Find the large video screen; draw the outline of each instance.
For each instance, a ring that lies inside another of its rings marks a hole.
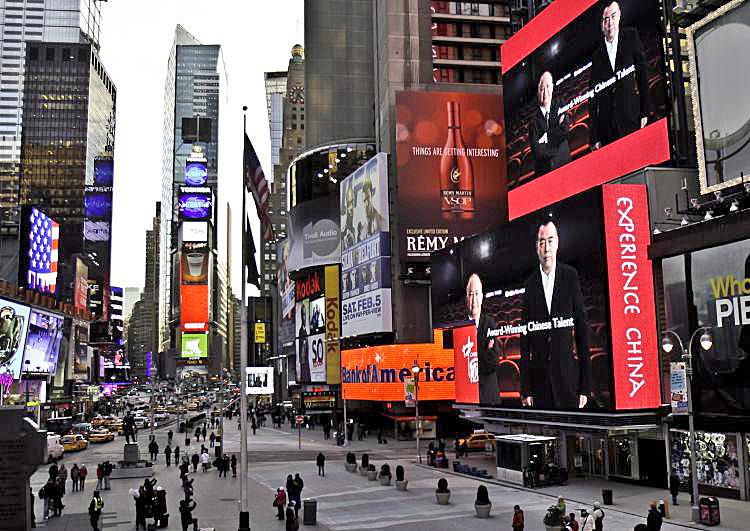
[[[59,254],[59,224],[39,209],[32,207],[23,211],[24,220],[22,233],[26,235],[21,247],[22,251],[26,256],[26,266],[20,273],[25,276],[23,283],[26,288],[40,293],[55,294],[56,288]]]
[[[553,410],[600,410],[654,408],[660,404],[658,357],[653,306],[653,287],[646,250],[649,240],[647,200],[644,187],[619,185],[594,189],[521,218],[498,229],[463,241],[451,249],[432,256],[432,309],[434,326],[457,327],[453,340],[457,364],[467,364],[467,369],[456,370],[457,396],[464,397],[464,385],[478,384],[474,402],[502,407]]]
[[[20,377],[25,343],[29,322],[30,308],[4,299],[0,299],[0,373],[11,373],[16,380]]]
[[[648,165],[670,158],[666,122],[666,80],[663,56],[660,4],[651,0],[596,1],[592,0],[557,0],[502,46],[502,54],[510,219]],[[582,161],[588,156],[595,160]]]
[[[287,238],[277,244],[277,280],[279,312],[280,320],[278,330],[278,339],[280,349],[294,345],[295,333],[295,284],[293,279],[289,276],[288,261],[290,250],[290,243]]]
[[[93,220],[110,220],[112,213],[112,191],[111,187],[105,187],[87,186],[85,191],[84,202],[84,215],[86,219]]]
[[[339,200],[338,196],[331,195],[326,197],[304,202],[291,209],[289,213],[290,227],[289,238],[290,246],[287,266],[290,271],[295,271],[310,267],[335,263],[339,263],[341,259],[341,244],[339,230]]]
[[[427,262],[431,253],[461,239],[498,225],[507,219],[506,200],[506,165],[504,160],[503,111],[501,95],[443,92],[404,91],[396,93],[396,161],[398,180],[398,202],[400,229],[399,243],[403,262]]]
[[[64,321],[63,317],[32,309],[30,313],[28,330],[24,353],[24,361],[22,372],[32,374],[55,374],[63,333]]]
[[[180,187],[180,192],[178,200],[178,210],[181,218],[187,220],[207,220],[211,219],[213,196],[210,187]]]
[[[327,377],[326,366],[325,335],[325,276],[322,269],[312,269],[296,279],[295,310],[296,350],[297,355],[296,359],[297,383],[325,382]]]

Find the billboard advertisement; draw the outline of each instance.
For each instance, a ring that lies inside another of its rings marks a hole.
[[[380,152],[343,181],[340,186],[341,266],[342,336],[392,331],[392,318],[390,300],[390,288],[391,284],[388,185],[388,155]]]
[[[337,196],[332,195],[299,204],[289,211],[290,228],[289,235],[290,248],[287,263],[288,271],[297,271],[305,268],[335,263],[339,263],[341,258],[341,242],[339,232],[339,202]]]
[[[23,356],[29,321],[30,308],[4,299],[0,299],[0,372],[12,374],[16,380],[20,377]]]
[[[21,284],[28,289],[47,294],[55,294],[56,288],[59,253],[59,224],[39,209],[32,207],[22,209],[23,220],[21,246],[21,252],[25,257],[25,267],[21,268]]]
[[[84,197],[84,218],[91,220],[110,220],[112,215],[112,188],[103,186],[86,186]]]
[[[340,384],[340,379],[339,369],[340,363],[341,312],[340,286],[339,283],[340,274],[338,265],[325,266],[325,291],[324,307],[325,325],[325,344],[326,382],[329,384]]]
[[[396,157],[398,177],[399,243],[404,262],[427,262],[431,253],[470,235],[486,230],[507,220],[505,145],[503,131],[502,96],[463,93],[402,91],[396,93]]]
[[[63,317],[32,309],[29,318],[27,337],[24,350],[24,359],[22,371],[25,374],[55,374],[63,333],[64,321]]]
[[[651,266],[646,250],[650,240],[645,186],[638,185],[607,185],[578,195],[458,244],[451,253],[443,251],[432,257],[432,308],[434,325],[456,327],[453,344],[456,362],[456,395],[467,402],[515,408],[525,407],[550,410],[620,410],[654,408],[660,406],[659,375]]]
[[[204,221],[186,221],[181,224],[182,230],[182,242],[208,242],[208,224]]]
[[[181,280],[182,284],[208,284],[210,250],[207,243],[187,242],[183,244],[183,249],[181,255]]]
[[[208,177],[207,165],[205,161],[187,161],[185,166],[184,179],[185,184],[189,186],[202,186],[206,184]]]
[[[212,219],[213,194],[209,187],[181,187],[178,198],[178,212],[181,219],[188,220],[208,220]]]
[[[90,355],[88,344],[88,328],[85,323],[73,320],[73,341],[72,341],[74,360],[73,366],[74,378],[84,380],[88,378],[91,364],[93,359]]]
[[[181,358],[190,359],[200,359],[208,357],[208,334],[202,333],[183,333],[181,337]]]
[[[435,329],[433,343],[388,345],[347,350],[341,351],[341,366],[342,398],[350,400],[390,401],[401,402],[405,400],[404,383],[413,376],[412,371],[415,360],[421,368],[418,386],[419,401],[430,400],[455,400],[455,376],[452,350],[443,348],[443,330]]]
[[[290,241],[286,239],[277,244],[277,282],[280,320],[278,333],[279,343],[279,347],[289,346],[294,344],[296,328],[295,327],[295,285],[293,279],[289,276],[288,262],[290,247]]]
[[[209,300],[208,286],[205,284],[197,284],[193,285],[185,284],[181,284],[180,289],[180,313],[183,332],[208,332],[209,318],[208,312]]]
[[[88,268],[85,262],[80,257],[76,257],[74,295],[74,307],[78,310],[83,310],[87,308],[88,302]]]
[[[98,221],[84,220],[84,238],[89,241],[96,242],[106,242],[110,240],[110,223],[107,221]]]
[[[107,157],[105,158],[96,158],[94,162],[94,184],[97,186],[113,187],[113,180],[114,164],[112,158]]]
[[[557,0],[501,46],[502,59],[508,174],[508,206],[510,220],[648,165],[659,163],[670,158],[667,126],[666,77],[663,59],[660,5],[650,0],[624,0],[610,3],[593,0]]]
[[[700,79],[699,83],[691,83],[693,114],[697,147],[699,176],[702,193],[710,193],[746,182],[744,175],[750,173],[750,110],[745,90],[749,61],[745,53],[738,57],[736,50],[743,49],[750,35],[750,4],[743,0],[735,0],[724,4],[724,8],[710,12],[706,17],[687,28],[687,37],[691,79]]]
[[[325,333],[325,277],[322,269],[313,269],[298,277],[295,284],[296,289],[295,298],[296,357],[297,383],[326,382]]]
[[[246,367],[247,381],[247,395],[255,395],[274,394],[274,382],[273,367]]]

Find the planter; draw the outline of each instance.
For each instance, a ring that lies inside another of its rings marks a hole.
[[[365,476],[366,476],[368,472],[366,467],[359,466],[359,471],[360,475]]]
[[[489,518],[492,505],[491,503],[482,505],[476,504],[474,505],[477,517],[480,518]]]
[[[381,486],[390,486],[391,482],[391,476],[382,476],[379,478]]]
[[[357,464],[355,463],[345,463],[345,467],[348,472],[352,472],[353,473],[357,471]]]
[[[395,484],[397,489],[398,490],[402,491],[406,491],[407,490],[408,480],[400,481],[396,480]]]
[[[448,492],[436,492],[436,499],[438,504],[443,505],[449,505],[450,495],[451,494],[448,490]]]
[[[377,471],[367,471],[367,477],[369,481],[376,481],[377,479]]]

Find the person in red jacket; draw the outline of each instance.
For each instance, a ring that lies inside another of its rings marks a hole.
[[[280,520],[284,520],[285,516],[284,515],[285,507],[287,499],[286,494],[284,487],[279,487],[276,494],[275,498],[274,503],[277,509],[277,518]]]
[[[514,513],[512,523],[512,527],[513,531],[524,531],[524,514],[519,505],[514,505]]]

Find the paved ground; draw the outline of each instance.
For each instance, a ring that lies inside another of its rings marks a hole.
[[[253,531],[282,530],[284,525],[275,519],[275,510],[272,506],[273,491],[284,482],[287,474],[299,472],[305,480],[304,498],[312,497],[318,500],[318,529],[336,531],[364,529],[382,529],[428,531],[458,530],[493,530],[509,528],[513,504],[518,503],[525,509],[528,531],[543,530],[541,520],[547,508],[560,492],[569,498],[568,509],[575,509],[592,502],[602,485],[595,481],[574,481],[562,491],[558,488],[530,491],[486,481],[493,505],[491,520],[481,520],[474,516],[473,501],[480,481],[414,465],[414,443],[393,443],[378,446],[373,440],[354,441],[351,448],[359,456],[367,450],[376,466],[388,461],[393,471],[398,463],[405,467],[409,491],[402,492],[344,471],[343,458],[347,450],[335,446],[332,441],[322,441],[322,431],[302,431],[302,450],[298,449],[297,432],[286,429],[263,428],[249,438],[251,523]],[[199,470],[194,476],[195,497],[199,504],[194,514],[202,525],[224,531],[237,529],[239,479],[219,479],[215,471],[204,473]],[[614,489],[617,505],[606,509],[606,529],[628,531],[645,519],[641,516],[655,491],[608,482],[606,486]],[[134,505],[127,491],[141,482],[136,480],[112,480],[112,491],[105,491],[104,529],[134,530]],[[69,493],[64,500],[66,508],[62,517],[39,523],[39,527],[54,530],[76,531],[89,529],[86,511],[95,481],[89,479],[85,494]],[[177,468],[166,468],[161,454],[154,476],[167,491],[170,514],[170,530],[180,529],[177,507],[180,491]],[[64,461],[68,469],[75,462],[85,462],[92,478],[97,463],[107,458],[117,460],[122,454],[122,437],[115,442],[96,446],[83,452],[66,456]],[[740,530],[749,526],[734,524],[750,520],[750,503],[735,502],[726,506],[725,521],[730,525],[712,529]],[[440,506],[435,503],[434,489],[440,477],[447,477],[452,494],[450,506]],[[240,442],[235,421],[225,423],[227,452],[238,452]],[[314,458],[320,450],[328,456],[327,474],[324,479],[317,476]],[[47,477],[45,468],[32,477],[32,486],[35,493]],[[158,430],[157,439],[162,449],[166,441],[165,430]],[[667,522],[662,529],[668,531],[687,528]],[[681,504],[677,518],[683,520],[682,513],[689,508]],[[142,433],[140,444],[144,452],[147,437]],[[35,513],[41,517],[42,507],[38,500]],[[191,451],[199,450],[193,439]],[[184,444],[184,437],[174,437]]]

